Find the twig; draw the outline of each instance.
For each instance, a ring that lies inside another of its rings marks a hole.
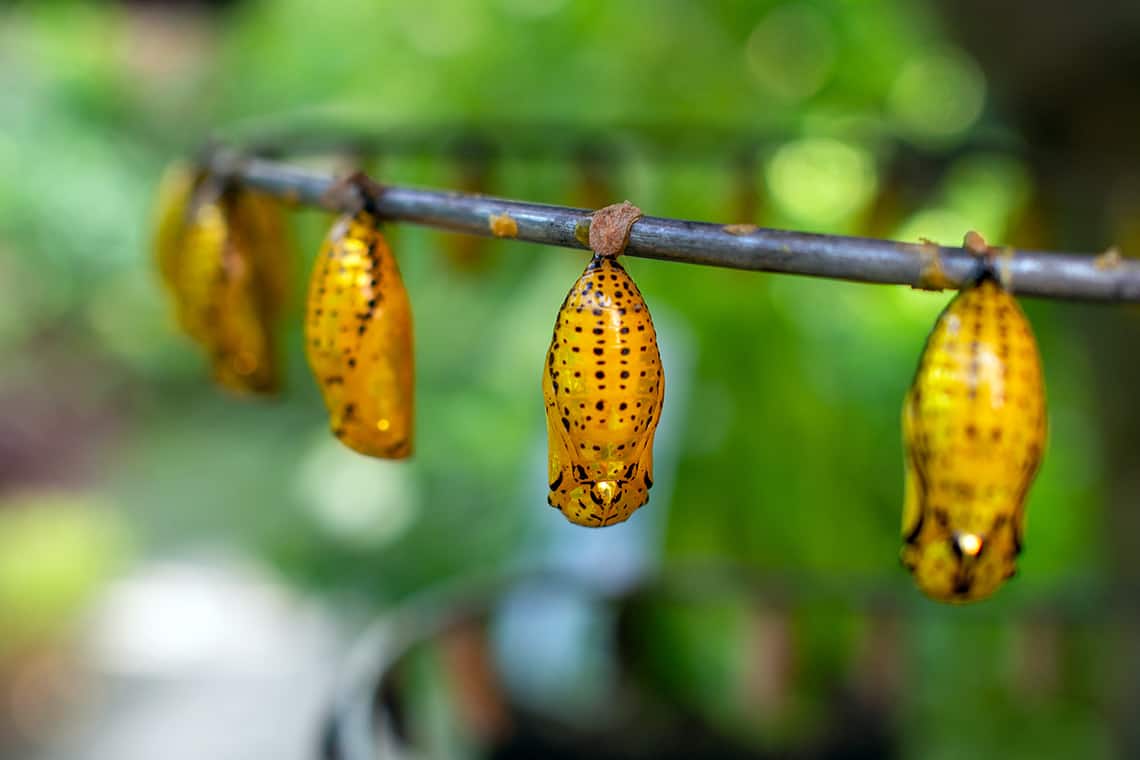
[[[977,257],[963,248],[716,224],[646,216],[633,225],[624,255],[736,269],[788,273],[868,283],[909,285],[918,288],[932,287],[929,275],[932,256],[936,258],[940,274],[938,287],[957,288],[969,282],[977,267]],[[386,185],[381,193],[372,194],[376,210],[384,219],[491,237],[493,218],[506,214],[517,223],[516,240],[585,250],[590,210],[508,200],[472,194]],[[1140,302],[1140,261],[1124,259],[1108,268],[1091,255],[1001,249],[995,252],[1002,279],[1017,294],[1046,298],[1111,302]],[[277,162],[222,152],[216,153],[210,167],[234,181],[299,204],[341,212],[359,207],[360,199],[332,191],[337,181],[331,174]]]

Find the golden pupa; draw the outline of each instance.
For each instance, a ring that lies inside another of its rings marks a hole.
[[[175,301],[179,321],[185,332],[208,352],[216,382],[241,394],[274,392],[279,384],[276,346],[282,307],[283,284],[288,273],[288,258],[284,247],[283,222],[267,202],[253,201],[248,191],[227,188],[214,179],[205,179],[197,188],[186,214],[185,228],[175,237],[159,232],[159,266]],[[255,217],[252,210],[253,203],[261,204]]]
[[[646,502],[653,482],[653,441],[663,406],[664,378],[654,325],[641,293],[621,264],[612,256],[595,254],[559,309],[543,372],[543,387],[549,443],[549,503],[576,524],[595,528],[622,522]]]
[[[1040,464],[1046,440],[1046,406],[1041,362],[1030,324],[1012,295],[1003,287],[988,263],[973,284],[963,289],[943,311],[929,337],[911,387],[906,396],[902,413],[905,462],[902,560],[923,592],[940,602],[961,603],[987,598],[1014,574],[1022,544],[1026,496]]]
[[[369,456],[396,459],[409,457],[413,447],[414,369],[411,305],[395,260],[373,214],[363,211],[337,220],[328,234],[313,269],[308,293],[305,335],[308,360],[324,397],[333,434],[353,450]]]

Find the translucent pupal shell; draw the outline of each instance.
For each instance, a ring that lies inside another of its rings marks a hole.
[[[664,379],[654,327],[641,293],[621,265],[610,257],[595,256],[568,294],[558,314],[543,374],[549,450],[549,503],[576,524],[594,528],[622,522],[647,501],[652,481],[652,447],[664,397]]]
[[[337,219],[323,244],[310,279],[305,327],[308,362],[322,391],[334,435],[355,451],[370,456],[395,459],[409,457],[413,447],[414,365],[411,305],[396,262],[372,215],[362,213]]]
[[[172,280],[181,324],[190,337],[204,347],[210,357],[214,378],[222,386],[239,393],[271,393],[279,387],[275,345],[280,305],[271,283],[281,274],[273,269],[286,258],[279,250],[271,257],[264,248],[268,242],[258,237],[258,230],[243,221],[240,194],[213,191],[200,198],[191,212]]]
[[[271,196],[250,190],[242,190],[234,194],[232,202],[232,223],[240,237],[248,243],[263,294],[266,310],[271,320],[276,321],[283,315],[289,302],[289,296],[294,270],[292,256],[293,246],[281,202]]]
[[[1014,574],[1022,540],[1026,496],[1040,464],[1046,440],[1046,405],[1040,356],[1030,325],[1014,298],[991,275],[958,294],[941,314],[927,342],[902,412],[905,456],[905,482],[902,559],[925,594],[939,601],[958,603],[984,599]]]
[[[160,179],[156,195],[154,218],[153,244],[155,263],[164,284],[172,295],[177,297],[178,279],[191,200],[202,176],[190,163],[176,162],[168,166]]]

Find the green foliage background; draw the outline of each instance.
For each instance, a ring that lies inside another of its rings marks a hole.
[[[536,510],[549,521],[531,451],[543,441],[538,372],[555,310],[585,261],[577,254],[506,242],[486,243],[493,265],[477,276],[456,271],[440,251],[453,243],[441,233],[401,226],[392,236],[417,311],[418,456],[407,466],[362,461],[335,448],[301,353],[297,315],[290,328],[287,393],[279,402],[244,404],[210,388],[202,359],[175,330],[151,266],[148,245],[152,193],[162,166],[218,130],[329,123],[374,128],[451,123],[561,122],[604,129],[627,124],[723,126],[779,135],[757,154],[758,224],[955,242],[968,227],[1015,246],[1031,233],[1036,180],[1012,151],[969,148],[976,143],[1017,145],[986,98],[984,76],[947,38],[925,5],[900,0],[696,3],[430,0],[417,3],[263,0],[179,17],[92,3],[17,3],[0,12],[0,397],[13,430],[38,427],[20,402],[31,397],[66,421],[37,439],[46,465],[20,488],[70,484],[112,506],[105,519],[123,526],[144,555],[205,543],[236,544],[258,553],[298,584],[379,607],[445,579],[507,565],[525,548]],[[1017,611],[1034,600],[1098,587],[1104,581],[1099,420],[1087,362],[1065,304],[1028,303],[1046,363],[1052,440],[1031,501],[1026,553],[1017,582],[977,609],[944,609],[920,599],[897,562],[901,477],[898,411],[926,332],[949,295],[638,261],[628,265],[654,310],[690,337],[695,356],[682,418],[674,420],[683,447],[670,500],[646,509],[668,510],[664,560],[731,559],[783,577],[863,584],[906,599],[906,698],[896,711],[909,755],[952,758],[1002,746],[1004,758],[1104,754],[1109,738],[1098,717],[1105,693],[1074,682],[1030,710],[1000,673],[1016,652]],[[613,200],[631,198],[650,214],[729,221],[736,186],[728,162],[660,160],[626,132],[613,132],[628,159],[612,169]],[[732,664],[707,665],[735,634],[732,613],[660,622],[666,669],[711,712],[720,712]],[[809,707],[840,678],[868,621],[854,601],[796,610],[795,631],[807,648],[796,689]],[[495,163],[490,193],[547,202],[572,202],[576,168],[568,161],[519,159],[507,154]],[[457,169],[447,157],[391,155],[377,160],[385,181],[454,186]],[[924,187],[901,187],[886,169],[899,147],[948,158]],[[304,273],[329,219],[307,210],[294,214],[299,273]],[[957,128],[933,90],[974,114]],[[1074,661],[1096,669],[1096,658],[1075,642]]]

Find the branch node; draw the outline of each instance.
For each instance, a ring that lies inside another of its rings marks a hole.
[[[941,291],[954,286],[943,269],[940,256],[940,248],[938,244],[923,237],[919,250],[919,255],[922,266],[917,282],[911,287],[918,289],[930,291]]]
[[[248,160],[246,156],[215,141],[211,141],[199,150],[196,162],[210,174],[228,183],[235,181],[244,168]]]
[[[994,269],[998,279],[1003,288],[1011,292],[1013,289],[1013,270],[1012,266],[1016,250],[1011,247],[1007,246],[1002,248]],[[991,248],[990,257],[991,264],[993,264],[993,255]]]
[[[592,216],[588,233],[589,247],[597,254],[602,256],[617,257],[627,247],[631,226],[643,216],[640,209],[627,201],[618,204],[614,204],[595,211]]]
[[[974,230],[970,230],[965,235],[963,241],[963,248],[968,252],[975,256],[986,256],[990,254],[990,249],[984,237],[978,232]]]
[[[357,171],[335,180],[321,198],[322,205],[344,209],[354,214],[363,211],[380,218],[376,203],[386,190],[385,186],[373,180],[362,171]]]
[[[582,216],[575,222],[574,236],[577,242],[584,248],[590,248],[589,234],[591,225],[591,216]]]
[[[1110,247],[1100,255],[1096,256],[1093,263],[1095,268],[1103,271],[1115,269],[1121,266],[1123,262],[1123,258],[1119,248],[1115,245]]]

